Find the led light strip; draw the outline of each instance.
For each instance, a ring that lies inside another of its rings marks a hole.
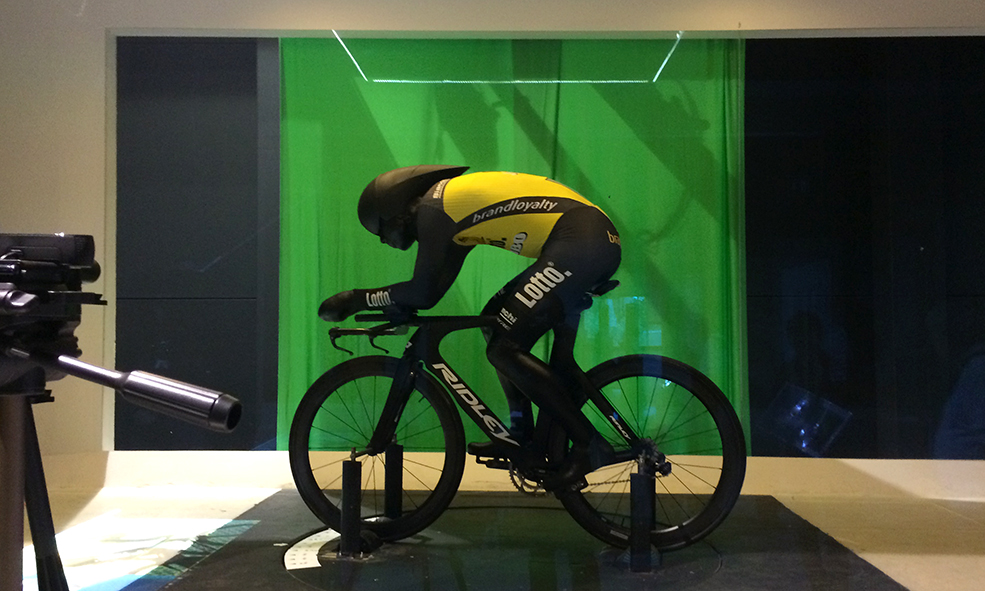
[[[332,31],[336,38],[340,43],[347,53],[357,69],[364,80],[368,80],[365,74],[359,65],[357,61],[353,55],[344,42],[335,30]]]
[[[336,31],[331,30],[348,55],[364,80],[376,83],[395,84],[506,84],[510,85],[525,84],[638,84],[655,83],[671,58],[683,36],[683,31],[678,32],[674,43],[666,57],[656,73],[652,81],[646,80],[446,80],[383,79],[368,79],[352,53]]]
[[[665,67],[679,44],[683,35],[683,31],[679,31],[676,36],[676,40],[668,54],[655,75],[652,82],[656,82]]]
[[[371,81],[375,83],[423,84],[507,84],[511,85],[520,84],[643,84],[652,83],[648,80],[414,80],[392,79],[372,79]]]

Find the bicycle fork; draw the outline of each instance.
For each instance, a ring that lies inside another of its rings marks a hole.
[[[420,368],[420,361],[413,355],[405,354],[399,360],[388,395],[375,429],[366,449],[361,452],[354,452],[353,458],[365,455],[375,455],[385,452],[395,437],[397,425],[408,402]]]

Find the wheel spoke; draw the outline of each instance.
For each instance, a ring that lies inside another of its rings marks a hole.
[[[352,421],[348,421],[342,417],[336,414],[327,408],[321,407],[318,412],[320,414],[326,414],[353,432],[357,433],[363,439],[367,439],[365,433],[361,433],[357,423],[351,413],[348,413]],[[338,436],[339,431],[334,429],[332,430],[325,429],[312,424],[312,428],[319,431],[327,434],[331,436]],[[349,437],[347,441],[356,441],[350,437]]]
[[[353,403],[359,403],[366,418],[365,424],[372,428],[374,422],[366,406],[367,394],[362,393],[362,380],[355,380],[354,384],[357,394]],[[349,410],[346,396],[338,396],[340,401],[353,418],[355,420],[354,414]],[[361,430],[360,433],[363,437],[367,437],[366,432]],[[376,396],[370,396],[374,398]]]
[[[308,506],[328,526],[336,529],[340,526],[341,472],[349,448],[365,449],[381,418],[397,364],[395,359],[374,356],[353,359],[331,370],[311,387],[300,403],[292,425],[289,449],[292,470],[298,490]],[[465,444],[457,409],[432,376],[417,379],[410,401],[403,408],[394,428],[395,442],[403,448],[401,467],[400,514],[391,518],[383,518],[386,511],[386,454],[360,456],[362,470],[359,484],[362,488],[361,517],[364,526],[386,540],[397,540],[420,531],[438,517],[454,496],[464,468]]]
[[[680,468],[693,477],[707,485],[710,489],[714,490],[718,484],[709,482],[691,470],[686,467],[686,465],[680,464],[674,464],[674,468]],[[676,476],[683,486],[687,487],[679,476]],[[690,491],[690,488],[687,489]]]
[[[690,433],[674,438],[669,439],[662,437],[657,440],[660,445],[665,445],[668,443],[684,440],[711,433],[714,433],[718,431],[717,427],[713,426],[705,430],[694,433]],[[719,451],[722,451],[719,446]]]
[[[657,395],[659,380],[653,380],[653,385],[651,389],[649,398],[646,404],[643,408],[648,409],[652,408]],[[647,428],[650,418],[649,413],[645,413],[645,416],[643,424],[640,428],[639,433],[648,433]]]
[[[665,453],[672,472],[654,479],[656,516],[650,541],[659,549],[677,549],[698,541],[716,527],[730,510],[739,495],[745,469],[744,438],[730,403],[712,382],[695,370],[675,361],[654,356],[636,355],[605,362],[588,373],[594,384],[632,425],[644,442],[653,442],[651,450]],[[636,462],[630,460],[617,468],[608,466],[589,475],[590,486],[581,491],[560,492],[557,496],[580,524],[602,540],[615,545],[627,545],[632,518],[629,474],[635,472]],[[557,442],[551,448],[559,451]]]

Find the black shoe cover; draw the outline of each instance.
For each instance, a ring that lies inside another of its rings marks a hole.
[[[492,441],[486,441],[484,442],[473,442],[468,444],[467,449],[468,453],[475,456],[485,458],[511,459],[512,453],[511,446]]]

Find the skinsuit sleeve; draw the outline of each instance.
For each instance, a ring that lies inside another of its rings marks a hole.
[[[458,245],[453,240],[456,230],[455,222],[437,207],[420,206],[417,216],[418,249],[413,276],[410,280],[371,290],[356,290],[365,309],[375,309],[393,306],[415,309],[428,309],[437,304],[453,283],[461,269],[466,257],[473,247]]]

